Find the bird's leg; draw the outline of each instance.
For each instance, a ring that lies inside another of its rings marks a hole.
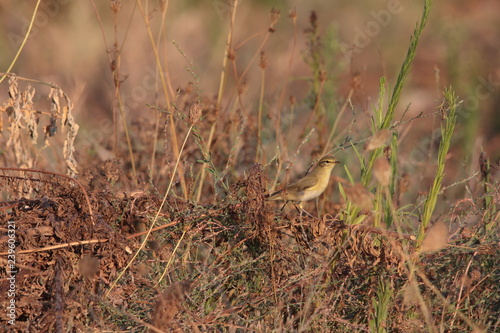
[[[280,211],[284,211],[283,210],[287,204],[289,202],[285,200],[285,203],[282,207]]]
[[[299,217],[300,231],[302,234],[303,239],[306,245],[309,246],[308,244],[309,238],[307,234],[306,229],[304,226],[303,222],[303,213],[305,213],[310,216],[313,217],[312,215],[305,210],[303,209],[302,202],[298,202],[298,208],[297,205],[294,204],[295,208],[299,211]]]
[[[300,215],[302,218],[302,213],[304,213],[308,215],[309,217],[313,217],[314,219],[314,216],[308,212],[304,209],[303,210],[302,203],[303,202],[300,202],[298,208],[296,207],[298,206],[295,206],[297,210],[300,208]]]
[[[310,217],[315,218],[315,216],[305,210],[302,211]]]
[[[288,203],[289,202],[291,202],[296,209],[299,214],[299,217],[302,218],[303,213],[304,213],[311,217],[313,217],[315,216],[311,214],[304,209],[303,210],[302,203],[303,202],[299,202],[298,205],[291,201],[285,201],[285,203],[281,209],[282,212],[283,210]]]
[[[301,216],[302,212],[303,208],[302,210],[302,206],[301,202],[299,202],[299,206],[298,206],[294,203],[292,201],[292,203],[296,209],[297,211],[300,215]]]

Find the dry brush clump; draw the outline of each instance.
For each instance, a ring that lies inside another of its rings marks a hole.
[[[388,310],[391,331],[404,331],[405,327],[418,327],[425,324],[417,315],[411,322],[403,313],[419,310],[418,295],[410,297],[407,290],[409,263],[418,257],[416,281],[421,285],[421,296],[430,302],[429,312],[439,311],[446,301],[437,301],[436,290],[449,302],[456,302],[456,312],[447,311],[443,318],[454,321],[456,327],[469,325],[466,319],[491,325],[493,314],[486,305],[494,300],[494,286],[498,279],[494,263],[499,254],[494,235],[486,237],[481,230],[482,224],[471,225],[452,238],[453,247],[441,248],[451,242],[443,224],[436,224],[429,231],[419,252],[415,252],[415,237],[363,224],[350,226],[334,214],[316,218],[277,213],[264,198],[266,182],[262,167],[257,164],[250,168],[246,178],[234,184],[227,199],[215,205],[203,206],[171,199],[162,212],[162,222],[155,226],[146,247],[131,268],[113,289],[111,283],[130,261],[149,223],[148,217],[159,207],[160,200],[155,194],[116,190],[116,182],[121,180],[118,163],[108,162],[95,172],[88,172],[79,186],[67,176],[35,171],[2,170],[2,187],[12,189],[11,211],[3,210],[2,221],[15,221],[19,231],[17,249],[22,271],[17,277],[23,297],[18,304],[19,327],[57,331],[62,327],[122,329],[130,325],[146,326],[149,330],[206,331],[228,330],[232,326],[260,331],[271,328],[289,331],[303,330],[367,331],[375,289],[381,280],[389,281],[394,297]],[[457,314],[466,298],[476,311],[469,311],[465,319]],[[477,212],[467,209],[455,208],[456,217],[473,218]],[[472,302],[470,296],[480,293],[483,302]],[[167,266],[168,272],[164,279],[158,280]],[[440,256],[425,252],[440,250]],[[36,193],[45,193],[43,198],[36,198]],[[43,275],[43,283],[35,282]]]
[[[130,198],[119,200],[114,193],[93,190],[63,175],[32,170],[23,171],[2,169],[0,177],[1,188],[10,188],[11,201],[2,204],[2,224],[7,225],[8,220],[15,223],[15,260],[19,272],[16,276],[16,293],[19,297],[16,302],[16,329],[31,331],[63,331],[70,327],[81,329],[90,326],[95,301],[100,299],[106,284],[126,262],[130,245],[116,223],[122,216],[125,207],[130,204]],[[2,236],[2,262],[6,261],[7,244],[6,236]],[[6,279],[2,278],[2,291],[6,288]],[[3,269],[2,276],[6,276],[7,272]],[[101,319],[98,315],[94,320]]]
[[[131,253],[138,244],[128,235],[137,231],[144,233],[135,221],[142,220],[159,203],[142,195],[117,195],[102,185],[110,181],[103,172],[88,179],[86,194],[71,180],[60,175],[32,172],[4,171],[1,180],[4,185],[19,187],[21,183],[32,192],[45,194],[44,199],[19,199],[10,201],[9,214],[4,208],[3,221],[15,220],[18,231],[16,252],[22,265],[23,273],[16,276],[21,288],[17,291],[24,296],[17,306],[19,327],[56,331],[69,325],[82,328],[87,326],[110,327],[107,323],[112,318],[133,322],[146,315],[153,326],[163,327],[216,327],[236,318],[245,326],[254,321],[257,313],[269,313],[268,298],[277,296],[297,307],[298,295],[302,295],[312,279],[328,280],[352,270],[366,269],[365,264],[358,267],[360,257],[375,258],[392,267],[397,261],[394,255],[369,245],[372,236],[355,229],[351,230],[338,221],[315,219],[279,224],[268,204],[260,200],[263,192],[261,169],[257,164],[246,179],[236,186],[243,190],[231,202],[203,208],[170,201],[165,213],[174,228],[165,234],[155,231],[136,267],[125,276],[125,284],[120,283],[105,297],[109,284],[131,259]],[[191,297],[187,304],[183,298],[165,293],[153,307],[156,288],[150,279],[158,277],[165,261],[176,257],[168,274],[168,281],[193,281],[190,289],[183,290]],[[300,317],[287,306],[278,311],[295,326]],[[205,311],[195,317],[192,312],[201,304],[205,304]],[[134,295],[150,300],[143,305]],[[330,244],[345,244],[342,250],[337,246],[334,251]],[[183,251],[175,253],[174,244],[179,244]],[[40,274],[44,277],[42,284],[35,282]],[[86,196],[94,209],[88,211]],[[269,318],[260,324],[268,324]],[[180,306],[184,313],[176,310]]]

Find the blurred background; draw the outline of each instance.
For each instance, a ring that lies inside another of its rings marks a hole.
[[[379,130],[416,26],[423,14],[424,0],[289,1],[249,0],[41,0],[0,0],[0,210],[10,229],[14,222],[18,241],[5,233],[0,248],[11,260],[12,241],[16,242],[19,266],[16,303],[19,325],[46,332],[52,327],[82,327],[81,331],[140,331],[146,322],[184,331],[376,331],[411,332],[432,331],[498,331],[498,231],[500,196],[500,0],[434,0],[389,130]],[[303,176],[319,157],[332,154],[342,163],[334,168],[328,188],[318,199],[304,203],[304,209],[320,218],[309,218],[296,212],[293,205],[264,201],[264,194]],[[457,121],[449,148],[438,153],[450,140],[441,137],[441,127],[451,122],[442,92],[450,86],[458,96]],[[129,234],[146,230],[152,220],[158,231],[132,240]],[[0,269],[0,290],[13,289],[1,275],[15,273]],[[81,186],[50,171],[75,176]],[[425,237],[418,253],[414,235]],[[35,13],[29,38],[22,44]],[[378,158],[370,169],[371,155]]]

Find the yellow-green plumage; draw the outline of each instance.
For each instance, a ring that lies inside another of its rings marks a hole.
[[[311,200],[322,194],[328,186],[330,175],[335,165],[339,163],[333,156],[326,156],[321,159],[313,170],[308,174],[294,183],[287,186],[283,189],[268,195],[267,200],[280,200],[298,202]]]

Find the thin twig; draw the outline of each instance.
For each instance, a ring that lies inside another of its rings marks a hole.
[[[68,247],[85,245],[90,244],[102,243],[109,242],[111,239],[92,239],[94,240],[78,241],[53,245],[45,247],[25,250],[16,251],[16,254],[24,254],[29,253],[42,252],[51,250],[64,248]],[[160,230],[180,223],[180,221],[175,221],[153,228],[151,232]],[[138,237],[148,233],[148,231],[142,231],[144,232],[135,233],[124,238],[129,239]],[[8,252],[0,252],[0,256],[7,255],[10,253]]]

